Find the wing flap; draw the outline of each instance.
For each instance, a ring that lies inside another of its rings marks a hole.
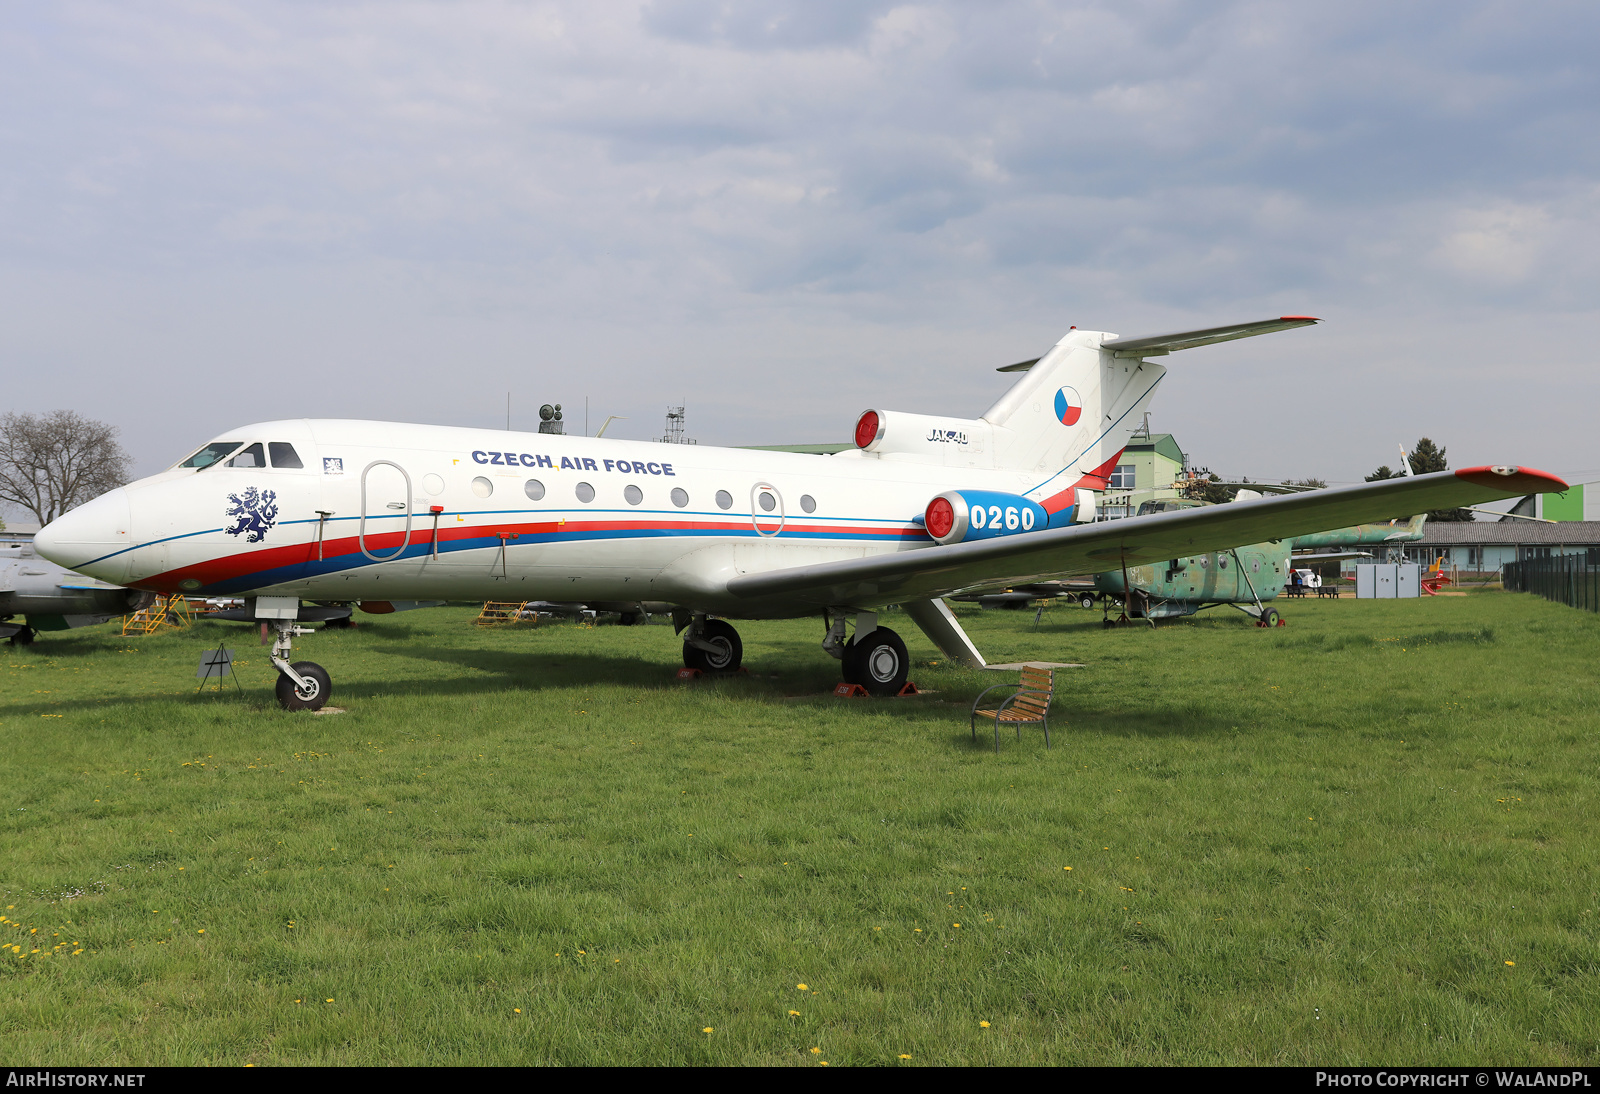
[[[1083,575],[1341,527],[1410,516],[1420,510],[1443,508],[1567,488],[1560,478],[1536,470],[1503,466],[1472,468],[1035,532],[990,540],[913,549],[890,554],[743,575],[728,582],[728,592],[754,606],[762,600],[818,606],[864,606],[951,595],[971,588],[993,588]]]
[[[1139,357],[1163,355],[1175,351],[1315,324],[1319,322],[1317,318],[1305,316],[1284,316],[1278,318],[1190,331],[1169,333],[1128,339],[1119,338],[1102,342],[1102,348],[1112,350],[1117,357]]]

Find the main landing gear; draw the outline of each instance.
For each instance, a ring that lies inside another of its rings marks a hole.
[[[683,658],[686,667],[704,672],[717,673],[736,672],[742,664],[742,642],[735,628],[722,619],[708,619],[704,614],[695,614],[684,631]]]
[[[313,662],[302,661],[291,664],[288,659],[292,652],[293,636],[313,633],[311,628],[298,627],[293,619],[273,621],[277,634],[270,655],[270,660],[279,673],[275,691],[278,702],[285,710],[296,711],[304,710],[317,711],[326,704],[331,693],[331,677],[321,666]]]
[[[845,683],[859,685],[875,696],[891,696],[899,694],[907,682],[909,674],[909,657],[905,644],[894,630],[876,625],[877,613],[859,611],[855,616],[855,635],[845,641],[846,614],[842,613],[832,619],[828,633],[822,644],[825,651],[840,660],[842,677]]]

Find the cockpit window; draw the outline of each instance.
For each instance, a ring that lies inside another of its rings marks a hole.
[[[190,468],[199,469],[207,467],[226,457],[240,446],[241,442],[237,441],[220,441],[210,443],[179,464],[178,468]]]
[[[238,468],[262,468],[266,466],[266,460],[262,444],[258,442],[248,446],[228,461],[228,466]]]
[[[286,442],[270,442],[268,446],[271,459],[271,465],[275,468],[285,468],[302,469],[304,465],[292,445]]]

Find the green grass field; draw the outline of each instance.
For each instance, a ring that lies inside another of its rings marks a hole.
[[[342,715],[286,715],[270,703],[271,670],[251,628],[213,624],[131,641],[109,625],[0,649],[1,810],[0,1030],[10,1064],[1320,1064],[1593,1064],[1600,1060],[1600,796],[1596,674],[1600,618],[1524,595],[1489,592],[1408,602],[1287,603],[1288,627],[1265,631],[1225,608],[1184,624],[1104,631],[1097,613],[1060,605],[1033,631],[1033,612],[963,612],[989,660],[1085,661],[1059,673],[1051,750],[1038,733],[970,742],[966,712],[977,691],[1005,676],[950,668],[903,616],[884,617],[909,642],[925,697],[836,701],[820,621],[742,624],[749,678],[678,686],[679,645],[666,626],[475,629],[465,608],[362,618],[360,629],[299,639],[295,655],[327,666]],[[198,654],[225,638],[239,651],[242,692],[195,694]]]

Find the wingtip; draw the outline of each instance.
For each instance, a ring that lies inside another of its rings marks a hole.
[[[1280,322],[1291,322],[1318,323],[1322,321],[1320,318],[1308,316],[1280,316]]]
[[[1460,469],[1455,470],[1456,476],[1477,485],[1503,490],[1509,495],[1554,492],[1564,492],[1570,485],[1557,476],[1535,469],[1511,465],[1494,465]]]

